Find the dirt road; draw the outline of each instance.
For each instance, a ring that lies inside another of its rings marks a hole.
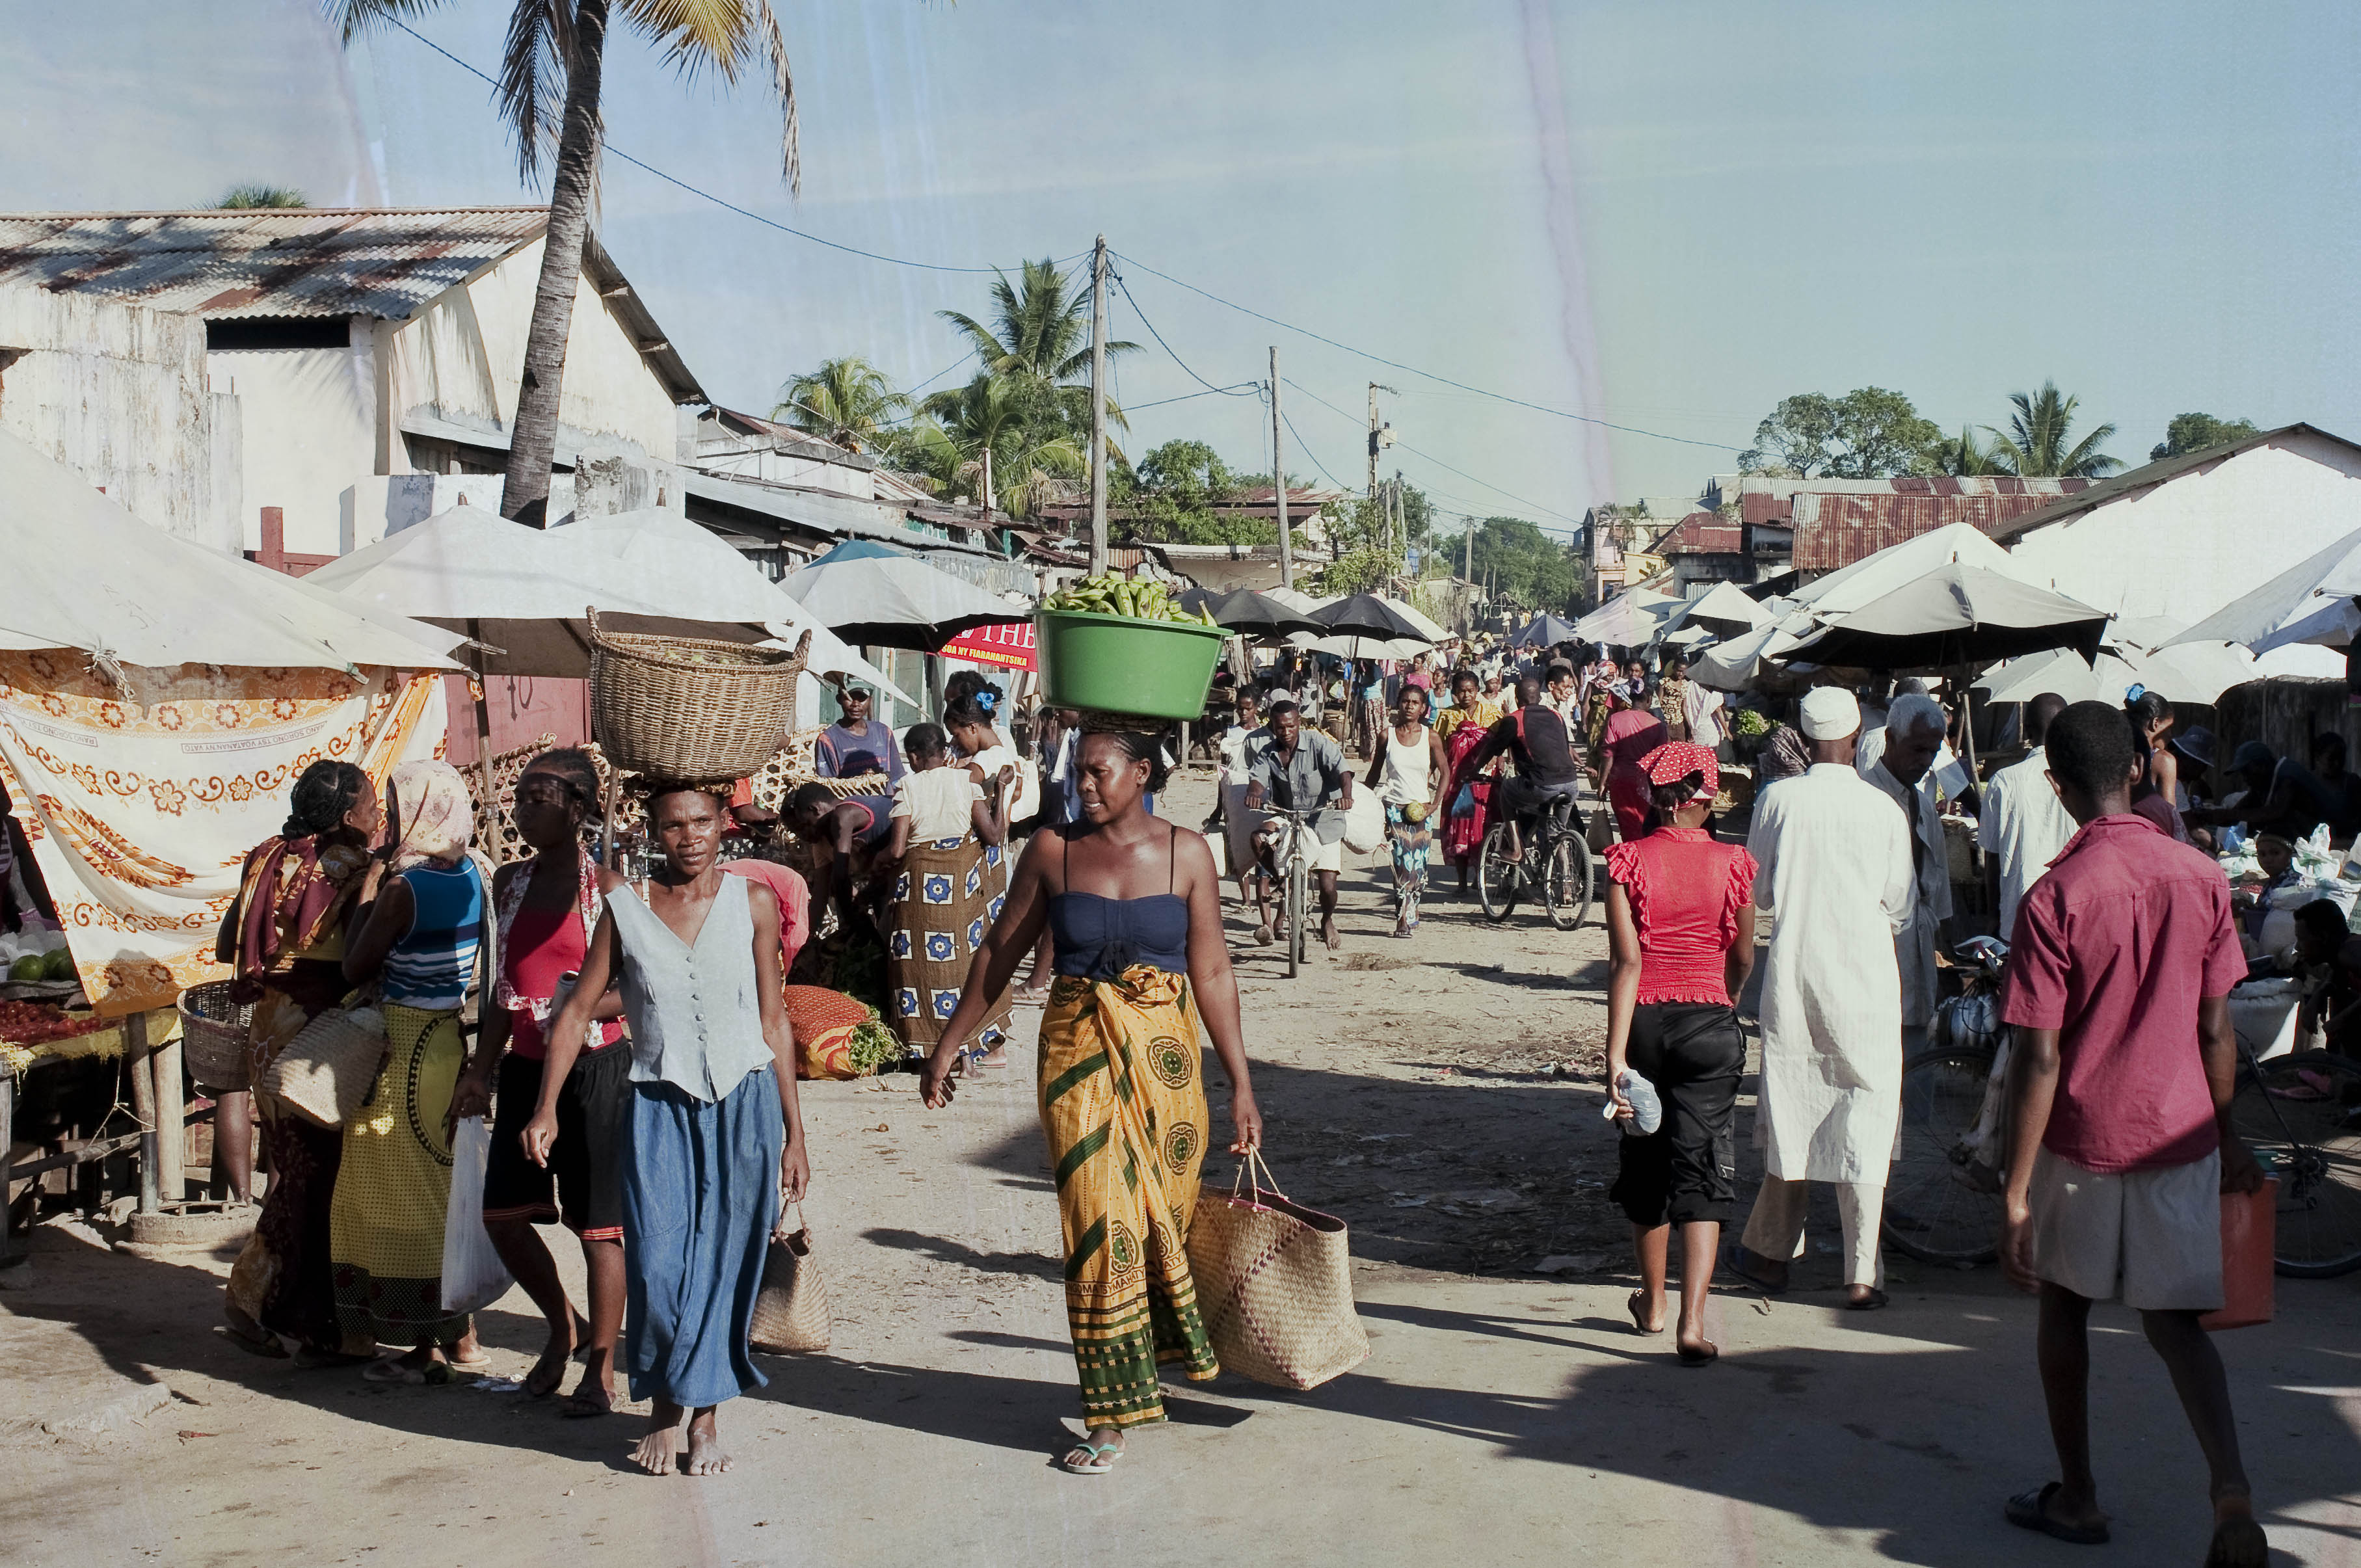
[[[1275,1170],[1295,1196],[1350,1222],[1373,1355],[1359,1370],[1305,1395],[1225,1378],[1177,1395],[1172,1426],[1142,1433],[1115,1475],[1079,1480],[1049,1468],[1075,1410],[1052,1206],[1027,1063],[928,1113],[906,1077],[806,1089],[817,1176],[809,1207],[838,1318],[829,1355],[766,1361],[771,1387],[724,1409],[738,1470],[719,1481],[648,1480],[624,1467],[629,1419],[577,1423],[498,1388],[390,1389],[245,1356],[214,1331],[225,1256],[122,1251],[80,1225],[43,1227],[29,1288],[0,1295],[0,1562],[28,1563],[526,1564],[1044,1564],[1596,1563],[2017,1564],[2081,1559],[2002,1524],[2000,1499],[2049,1475],[2026,1303],[1993,1277],[1894,1263],[1891,1311],[1841,1313],[1826,1255],[1808,1259],[1790,1297],[1718,1297],[1719,1366],[1686,1372],[1624,1318],[1628,1232],[1605,1201],[1615,1137],[1598,1117],[1603,939],[1596,925],[1559,935],[1535,916],[1488,927],[1444,890],[1415,940],[1392,940],[1382,861],[1347,860],[1344,949],[1294,981],[1235,924],[1250,1044]],[[2281,1282],[2279,1322],[2224,1337],[2251,1465],[2283,1562],[2361,1565],[2361,1282]],[[2196,1561],[2202,1551],[2202,1466],[2133,1318],[2104,1308],[2096,1346],[2101,1473],[2123,1563]],[[516,1293],[479,1320],[502,1378],[524,1373],[541,1327]],[[1181,822],[1202,816],[1211,787],[1198,775],[1166,797]]]

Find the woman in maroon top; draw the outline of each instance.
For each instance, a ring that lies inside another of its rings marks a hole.
[[[1629,1123],[1635,1113],[1620,1080],[1627,1069],[1652,1085],[1662,1103],[1663,1119],[1653,1133],[1621,1139],[1619,1177],[1609,1194],[1631,1222],[1643,1285],[1628,1302],[1635,1324],[1643,1334],[1664,1332],[1670,1229],[1682,1230],[1683,1299],[1675,1343],[1684,1365],[1708,1365],[1719,1352],[1704,1336],[1704,1312],[1722,1223],[1731,1216],[1735,1169],[1731,1126],[1746,1053],[1733,1004],[1752,966],[1754,941],[1752,888],[1757,866],[1743,846],[1715,841],[1703,826],[1719,784],[1715,753],[1692,743],[1659,745],[1636,764],[1652,790],[1648,833],[1608,850],[1608,919],[1611,946],[1607,1072],[1615,1118]]]
[[[452,1116],[483,1115],[497,1085],[497,1110],[482,1200],[485,1228],[501,1259],[547,1320],[549,1341],[523,1383],[527,1395],[545,1398],[560,1386],[569,1355],[581,1354],[586,1370],[563,1411],[577,1418],[607,1414],[612,1405],[614,1349],[624,1309],[621,1184],[631,1093],[629,1052],[612,1048],[620,1036],[620,996],[610,992],[598,1011],[602,1022],[569,1072],[558,1102],[558,1136],[545,1167],[527,1159],[520,1139],[537,1106],[560,977],[578,973],[602,908],[596,862],[584,845],[584,827],[601,786],[588,753],[569,748],[542,753],[526,765],[514,789],[518,832],[536,858],[501,867],[492,884],[500,970],[482,1015],[478,1048],[454,1091]],[[577,1319],[536,1223],[557,1222],[562,1217],[582,1246],[588,1288],[588,1323]]]

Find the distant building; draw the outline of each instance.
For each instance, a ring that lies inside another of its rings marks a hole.
[[[2092,480],[2002,477],[1901,477],[1880,479],[1805,479],[1729,475],[1713,479],[1707,494],[1726,510],[1733,502],[1738,521],[1748,535],[1743,545],[1757,582],[1781,568],[1771,565],[1771,552],[1757,552],[1761,530],[1778,531],[1767,537],[1773,552],[1783,543],[1798,582],[1808,582],[1883,549],[1952,523],[1968,522],[1997,537],[2008,523],[2087,488]]]

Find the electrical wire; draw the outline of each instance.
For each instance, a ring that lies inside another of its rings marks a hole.
[[[1348,494],[1352,493],[1351,488],[1329,471],[1293,425],[1290,418],[1286,415],[1282,407],[1280,413],[1281,422],[1297,442],[1299,451],[1308,457],[1331,484]]]
[[[1137,305],[1120,274],[1109,268],[1109,275],[1155,341],[1174,362],[1210,392],[1224,392],[1229,395],[1246,395],[1228,388],[1217,387],[1198,373],[1178,356]],[[1257,385],[1261,383],[1241,383],[1237,386]]]
[[[1226,299],[1159,270],[1135,258],[1125,256],[1120,258],[1158,278],[1232,310],[1367,360],[1492,400],[1560,418],[1629,433],[1723,451],[1738,452],[1744,449],[1734,445],[1669,434],[1561,410],[1469,384],[1361,349]]]
[[[917,261],[853,247],[785,225],[692,184],[629,154],[601,136],[601,151],[708,203],[784,234],[840,252],[909,269],[956,274],[994,275],[1005,269],[993,267],[961,267]],[[492,76],[416,31],[397,16],[388,16],[383,19],[430,49],[497,89],[500,84]]]
[[[1508,491],[1477,476],[1456,468],[1401,441],[1397,436],[1394,444],[1444,469],[1526,506],[1561,519],[1578,529],[1583,521],[1547,506]],[[1312,389],[1288,378],[1282,378],[1287,384],[1362,429],[1362,422]]]
[[[1246,395],[1260,386],[1259,382],[1236,383],[1231,388],[1215,388],[1148,402],[1126,406],[1124,411],[1127,414],[1169,404],[1185,401],[1218,393],[1236,396]]]

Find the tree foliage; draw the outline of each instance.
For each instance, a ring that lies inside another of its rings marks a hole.
[[[1520,518],[1495,515],[1472,524],[1472,582],[1486,586],[1523,611],[1545,609],[1564,615],[1577,609],[1583,583],[1582,565],[1572,546],[1543,532],[1534,522]],[[1432,537],[1431,547],[1436,555],[1451,562],[1455,569],[1471,551],[1468,532]]]
[[[2016,411],[2006,432],[1990,431],[1995,439],[1989,454],[2000,472],[2027,477],[2102,477],[2123,466],[2120,461],[2098,449],[2117,433],[2114,422],[2101,423],[2079,442],[2069,442],[2080,399],[2060,393],[2053,381],[2047,380],[2037,393],[2013,393],[2010,400]]]
[[[2160,461],[2249,438],[2260,433],[2257,426],[2246,419],[2224,419],[2201,412],[2187,412],[2173,417],[2169,423],[2166,439],[2150,449],[2150,461]]]
[[[845,356],[823,361],[815,370],[795,377],[783,389],[771,418],[859,452],[876,447],[884,427],[911,409],[911,399],[895,389],[889,378],[863,357]]]
[[[1131,513],[1130,538],[1150,542],[1254,545],[1276,543],[1275,521],[1217,513],[1211,509],[1217,503],[1235,500],[1254,488],[1252,477],[1236,475],[1213,447],[1203,442],[1178,438],[1158,446],[1134,466],[1117,469],[1110,482],[1111,502]]]
[[[218,210],[282,209],[306,209],[309,205],[307,195],[298,188],[263,183],[243,183],[231,187],[214,205]]]
[[[1939,428],[1920,415],[1904,393],[1867,386],[1838,397],[1814,392],[1787,397],[1758,427],[1753,445],[1739,456],[1741,472],[1797,477],[1873,478],[1931,471],[1943,438]]]

